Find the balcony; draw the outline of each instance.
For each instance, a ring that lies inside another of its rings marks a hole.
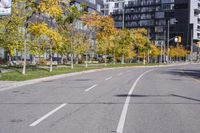
[[[144,2],[130,2],[126,5],[124,6],[127,8],[138,7],[151,6],[159,5],[162,3],[158,2],[150,1],[146,1]]]

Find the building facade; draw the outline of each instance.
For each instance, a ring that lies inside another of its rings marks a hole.
[[[103,11],[109,13],[114,17],[115,23],[116,28],[126,28],[130,29],[139,28],[145,28],[148,30],[148,34],[151,40],[155,42],[156,45],[162,45],[166,43],[166,39],[169,31],[169,38],[173,38],[176,36],[182,36],[182,44],[190,50],[191,43],[200,41],[200,15],[199,17],[200,1],[198,0],[111,0],[109,3],[109,0],[106,0],[108,7],[110,7],[113,9],[107,8],[111,11]],[[176,42],[170,40],[170,44],[172,45]]]
[[[76,5],[76,6],[80,8],[82,3],[83,4],[86,6],[86,11],[91,12],[92,11],[96,11],[101,12],[101,9],[103,4],[103,0],[72,0],[72,3]]]

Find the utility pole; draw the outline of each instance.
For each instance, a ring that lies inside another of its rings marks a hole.
[[[167,25],[168,25],[167,28],[168,31],[167,36],[167,64],[169,64],[169,44],[170,38],[169,40],[170,36],[170,20],[168,20]]]
[[[163,44],[161,44],[161,52],[160,63],[164,62],[163,61],[162,58],[163,60]]]
[[[123,10],[122,8],[123,14],[123,18],[122,22],[123,20],[122,24],[122,28],[124,31],[125,27],[125,8],[124,10],[125,6],[123,4]],[[122,55],[122,62],[120,63],[124,64],[125,55],[124,54],[124,50],[123,48]]]
[[[166,30],[164,30],[164,51],[163,49],[164,57],[164,63],[166,63]]]
[[[191,57],[190,58],[192,59],[190,60],[192,64],[193,60],[193,53],[194,49],[193,44],[193,25],[191,24],[190,28],[191,26],[191,51],[190,55]]]
[[[122,10],[123,12],[123,18],[122,22],[123,20],[122,25],[122,29],[126,28],[125,27],[125,11],[124,7],[125,9],[124,5]]]

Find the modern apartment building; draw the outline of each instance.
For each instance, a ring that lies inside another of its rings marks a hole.
[[[78,7],[80,7],[82,3],[83,4],[86,6],[86,10],[89,12],[92,11],[96,11],[101,12],[101,9],[103,4],[103,0],[72,0],[72,4],[73,3]]]
[[[110,0],[106,0],[106,5],[105,5],[103,10],[105,14],[111,14],[115,20],[115,24],[117,28],[123,28],[123,27],[131,29],[134,28],[147,28],[150,39],[155,42],[156,45],[161,45],[165,43],[168,36],[168,30],[169,32],[169,38],[172,38],[176,36],[182,36],[182,44],[190,50],[191,42],[198,42],[200,39],[200,0]],[[106,6],[109,11],[104,10]],[[173,45],[174,41],[171,41],[170,44]]]
[[[71,3],[72,4],[76,5],[77,7],[81,9],[82,8],[81,5],[84,5],[85,9],[85,11],[90,12],[96,11],[100,13],[101,13],[101,11],[103,4],[103,0],[72,0]],[[76,28],[79,29],[85,30],[88,28],[86,27],[85,27],[81,21],[77,21],[76,24]]]

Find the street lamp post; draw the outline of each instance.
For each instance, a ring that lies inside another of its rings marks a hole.
[[[125,27],[125,11],[124,7],[125,9],[124,5],[122,9],[123,14],[122,27],[123,30]]]
[[[163,44],[161,44],[161,52],[160,63],[163,63]]]
[[[190,56],[191,59],[190,60],[192,64],[193,60],[193,53],[194,49],[193,44],[193,26],[190,27],[192,27],[191,30],[191,53],[190,54],[191,58]]]
[[[163,49],[164,57],[164,63],[166,63],[166,30],[164,30],[164,51]]]
[[[125,11],[124,7],[125,9],[124,5],[122,10],[123,12],[123,18],[122,22],[123,20],[122,24],[122,28],[124,31],[125,25]],[[122,52],[122,62],[120,63],[124,64],[124,57],[125,59],[124,55],[125,57],[124,53],[124,49]]]
[[[168,20],[167,23],[167,64],[169,64],[169,43],[170,39],[169,41],[170,35],[170,20]]]
[[[175,24],[179,21],[176,20],[176,18],[172,18],[174,19],[169,19],[167,22],[167,63],[169,63],[169,50],[170,36],[170,24],[173,23],[171,24]]]

